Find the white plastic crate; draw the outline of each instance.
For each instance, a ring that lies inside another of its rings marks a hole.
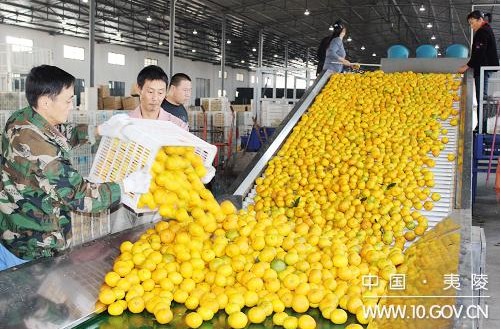
[[[227,98],[225,97],[220,97],[216,98],[201,98],[201,106],[203,106],[204,110],[207,111],[230,111],[230,104]]]
[[[89,124],[99,125],[110,119],[114,114],[113,111],[103,110],[99,110],[97,111],[89,112],[89,115],[90,119]],[[124,112],[122,113],[126,113],[128,112]]]
[[[89,124],[91,121],[89,116],[91,112],[81,111],[76,110],[72,110],[70,116],[69,122],[80,124]]]
[[[90,181],[98,183],[105,182],[117,182],[122,180],[129,174],[142,168],[150,169],[160,148],[164,146],[191,146],[195,148],[195,153],[201,157],[206,168],[210,168],[217,152],[217,147],[208,143],[170,122],[165,121],[141,119],[132,119],[132,124],[124,127],[122,133],[127,137],[128,141],[107,137],[103,137],[96,153],[89,177]],[[132,193],[123,193],[122,202],[137,213],[152,211],[148,208],[137,209],[137,205],[140,195]]]
[[[190,129],[196,129],[204,127],[204,113],[201,111],[194,111],[190,110],[189,112],[188,110],[188,120]]]
[[[260,122],[261,126],[270,127],[275,127],[279,125],[292,109],[294,105],[288,104],[263,102],[261,109],[261,115]]]
[[[28,103],[24,92],[0,92],[0,111],[14,111],[25,107],[28,106]]]
[[[72,164],[75,169],[83,176],[86,177],[89,175],[93,160],[93,157],[91,151],[91,147],[90,143],[85,145],[81,145],[72,149],[70,152]]]
[[[208,115],[209,113],[211,119],[211,123],[213,127],[227,127],[231,126],[234,119],[232,112],[218,111],[220,112],[209,112]]]
[[[0,135],[3,134],[6,122],[10,116],[13,112],[14,111],[0,111]]]
[[[256,115],[252,112],[237,112],[236,118],[238,127],[239,126],[253,126],[254,123],[253,118]]]
[[[91,213],[71,212],[72,240],[71,245],[76,246],[109,234],[111,233],[110,212],[111,211],[107,210],[100,213],[90,214]]]

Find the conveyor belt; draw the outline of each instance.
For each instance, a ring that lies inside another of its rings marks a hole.
[[[444,218],[452,211],[454,204],[455,188],[456,166],[458,155],[458,141],[459,125],[452,126],[449,118],[445,121],[441,121],[442,128],[448,129],[446,136],[449,140],[444,149],[437,158],[433,158],[436,164],[430,171],[434,173],[435,186],[429,190],[440,193],[441,199],[434,203],[434,208],[429,211],[424,209],[420,210],[421,214],[428,218],[429,229],[433,227]],[[256,194],[256,185],[253,183],[247,194],[243,197],[242,207],[247,208],[253,201]],[[459,100],[453,103],[453,109],[459,110],[460,106]],[[452,162],[448,160],[448,154],[455,154],[456,160]],[[310,93],[316,92],[314,96],[315,98],[323,88],[315,88]],[[301,114],[307,111],[299,108],[293,113],[301,112]],[[246,191],[245,187],[241,185],[238,191]],[[290,125],[290,122],[286,122],[281,126],[286,127]],[[266,150],[268,161],[273,157],[268,154],[268,150]],[[295,118],[295,116],[290,116],[284,120]],[[269,145],[271,149],[274,149],[273,145]],[[261,158],[258,163],[265,159]],[[267,167],[264,165],[263,170]]]

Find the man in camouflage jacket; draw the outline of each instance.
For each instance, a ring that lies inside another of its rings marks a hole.
[[[26,260],[51,256],[71,245],[71,211],[77,211],[93,213],[102,211],[119,204],[123,185],[118,183],[107,183],[97,184],[86,181],[71,165],[69,152],[72,147],[89,142],[88,125],[65,125],[72,107],[74,76],[54,66],[42,65],[31,70],[26,82],[26,96],[30,105],[13,113],[6,124],[1,143],[0,218],[0,226],[1,242],[16,256]],[[65,127],[65,136],[56,127],[62,123]]]

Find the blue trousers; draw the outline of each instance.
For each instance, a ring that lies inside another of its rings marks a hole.
[[[14,255],[1,244],[0,245],[0,271],[7,269],[11,267],[19,265],[26,262],[25,260],[20,259]]]

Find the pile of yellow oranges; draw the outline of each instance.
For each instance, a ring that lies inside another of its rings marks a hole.
[[[323,317],[337,324],[346,323],[349,312],[355,314],[359,323],[366,324],[371,320],[364,317],[363,306],[375,305],[384,293],[390,276],[398,272],[404,260],[404,244],[425,233],[428,220],[418,210],[431,210],[441,195],[430,192],[435,183],[432,171],[436,158],[448,142],[440,121],[450,120],[453,125],[458,123],[452,103],[458,99],[459,82],[450,74],[384,73],[380,71],[366,74],[334,74],[256,183],[256,195],[251,206],[237,212],[229,200],[219,204],[199,180],[205,173],[200,159],[191,148],[165,147],[160,151],[152,168],[153,178],[149,193],[142,196],[138,206],[158,207],[161,215],[172,220],[158,222],[153,229],[149,229],[134,243],[127,241],[120,246],[121,252],[100,291],[99,301],[106,305],[110,314],[117,315],[128,309],[135,314],[146,309],[161,323],[169,323],[173,318],[171,301],[183,304],[191,311],[183,318],[189,327],[197,328],[221,309],[228,314],[228,326],[241,329],[249,323],[260,323],[273,314],[273,323],[287,329],[316,327],[316,321],[305,313],[311,308],[318,308]],[[362,275],[378,275],[379,283],[369,289],[362,284]],[[302,315],[297,317],[284,312],[287,307]],[[350,324],[349,329],[362,328],[357,324]]]

